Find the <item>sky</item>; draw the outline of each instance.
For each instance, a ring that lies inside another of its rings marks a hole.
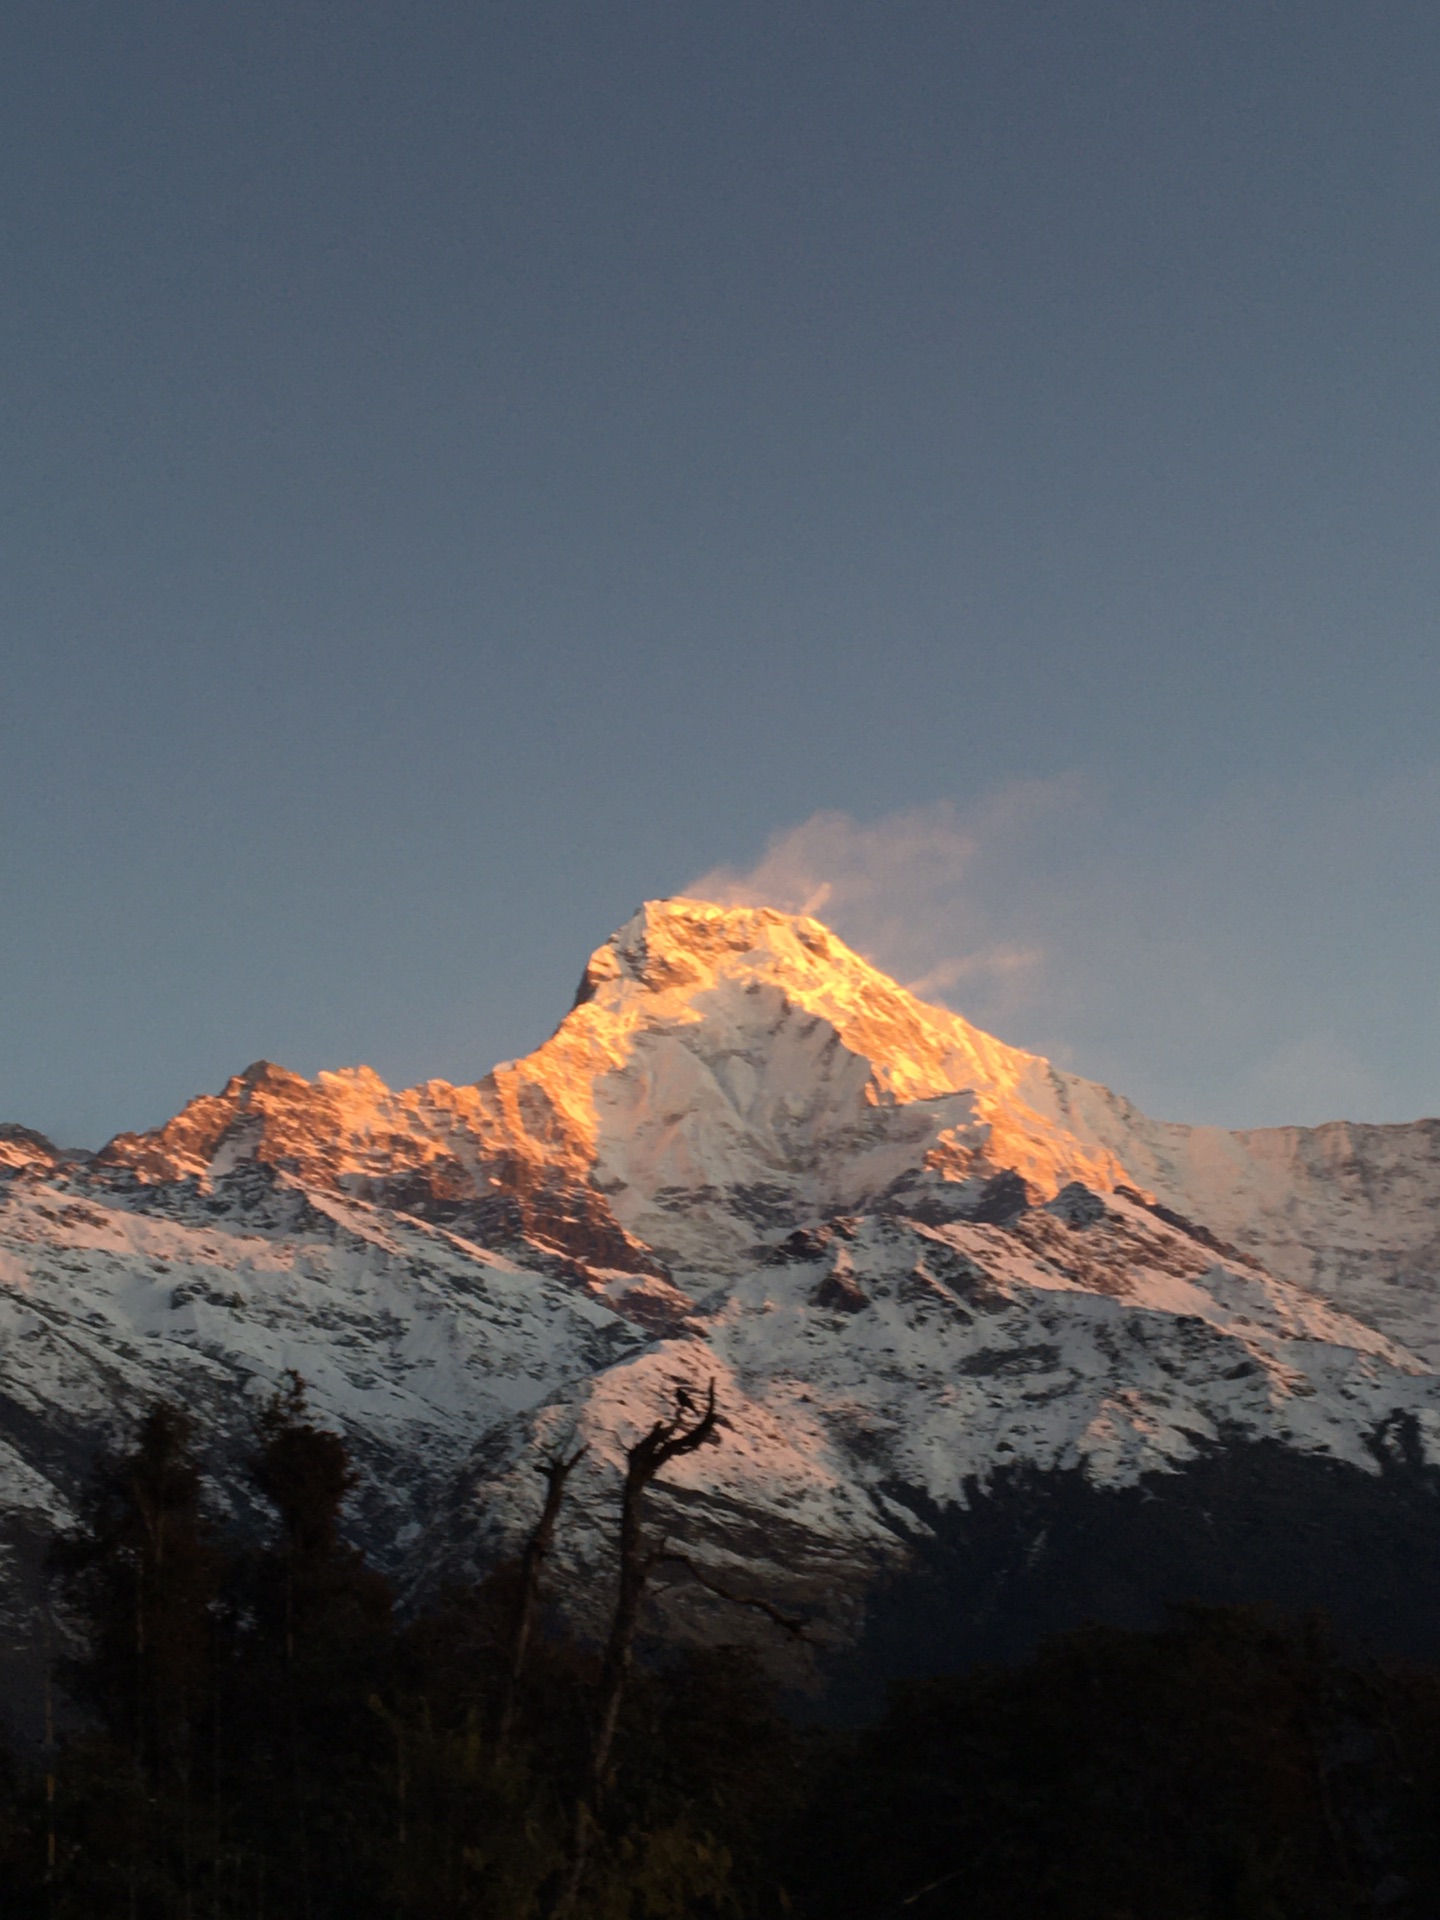
[[[1440,634],[1440,15],[1432,4],[1322,0],[812,0],[579,4],[13,0],[0,37],[0,1114],[75,1145],[155,1122],[260,1056],[306,1071],[365,1061],[394,1084],[469,1078],[541,1041],[567,1007],[587,954],[644,899],[690,890],[812,909],[897,977],[1168,1117],[1243,1126],[1440,1112]]]

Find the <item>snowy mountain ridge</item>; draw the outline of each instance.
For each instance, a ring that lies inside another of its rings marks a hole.
[[[466,1087],[435,1081],[396,1093],[365,1067],[304,1078],[261,1062],[150,1133],[119,1136],[92,1159],[61,1155],[20,1126],[0,1129],[0,1497],[16,1566],[32,1565],[43,1534],[66,1521],[88,1451],[159,1393],[185,1400],[242,1451],[252,1408],[290,1366],[306,1375],[317,1410],[355,1436],[366,1478],[359,1523],[379,1557],[417,1579],[484,1559],[534,1512],[536,1451],[573,1432],[589,1440],[564,1546],[573,1569],[600,1570],[622,1448],[685,1386],[717,1381],[723,1442],[679,1464],[659,1508],[717,1568],[738,1564],[801,1603],[835,1607],[999,1466],[1023,1460],[1119,1485],[1244,1434],[1374,1469],[1374,1435],[1399,1413],[1440,1449],[1440,1123],[1228,1133],[1151,1121],[1118,1095],[986,1036],[949,1010],[924,1005],[808,918],[675,899],[646,906],[590,958],[575,1005],[540,1049]]]

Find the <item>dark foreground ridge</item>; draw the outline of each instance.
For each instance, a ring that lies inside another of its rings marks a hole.
[[[1325,1612],[1340,1642],[1353,1651],[1415,1661],[1440,1657],[1440,1471],[1426,1462],[1415,1422],[1397,1415],[1370,1437],[1374,1471],[1265,1439],[1210,1446],[1180,1471],[1149,1473],[1131,1487],[1098,1487],[1080,1469],[1048,1472],[1027,1464],[998,1470],[986,1486],[970,1485],[966,1507],[936,1508],[908,1488],[894,1492],[917,1516],[912,1565],[871,1594],[861,1644],[832,1665],[827,1718],[862,1719],[879,1710],[890,1682],[1027,1657],[1044,1638],[1092,1623],[1153,1631],[1179,1602]]]

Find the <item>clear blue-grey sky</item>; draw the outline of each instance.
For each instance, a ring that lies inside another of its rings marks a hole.
[[[12,0],[0,38],[3,205],[0,658],[0,1114],[81,1144],[157,1120],[261,1054],[305,1070],[366,1060],[393,1082],[468,1077],[536,1042],[565,1008],[585,955],[642,899],[705,883],[786,901],[802,893],[876,958],[1002,1032],[1121,1087],[1158,1113],[1242,1124],[1440,1110],[1439,746],[1440,12],[1419,0],[967,0],[648,3]]]

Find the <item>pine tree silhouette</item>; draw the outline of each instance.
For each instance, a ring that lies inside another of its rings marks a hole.
[[[133,1449],[100,1465],[83,1504],[80,1528],[56,1546],[52,1561],[86,1649],[61,1667],[65,1688],[97,1725],[71,1773],[89,1781],[88,1807],[75,1844],[75,1886],[88,1886],[97,1912],[124,1890],[124,1911],[133,1916],[191,1912],[205,1859],[214,1847],[201,1780],[204,1724],[214,1687],[215,1607],[221,1560],[202,1509],[201,1478],[193,1453],[194,1420],[180,1409],[161,1403],[145,1415]]]

